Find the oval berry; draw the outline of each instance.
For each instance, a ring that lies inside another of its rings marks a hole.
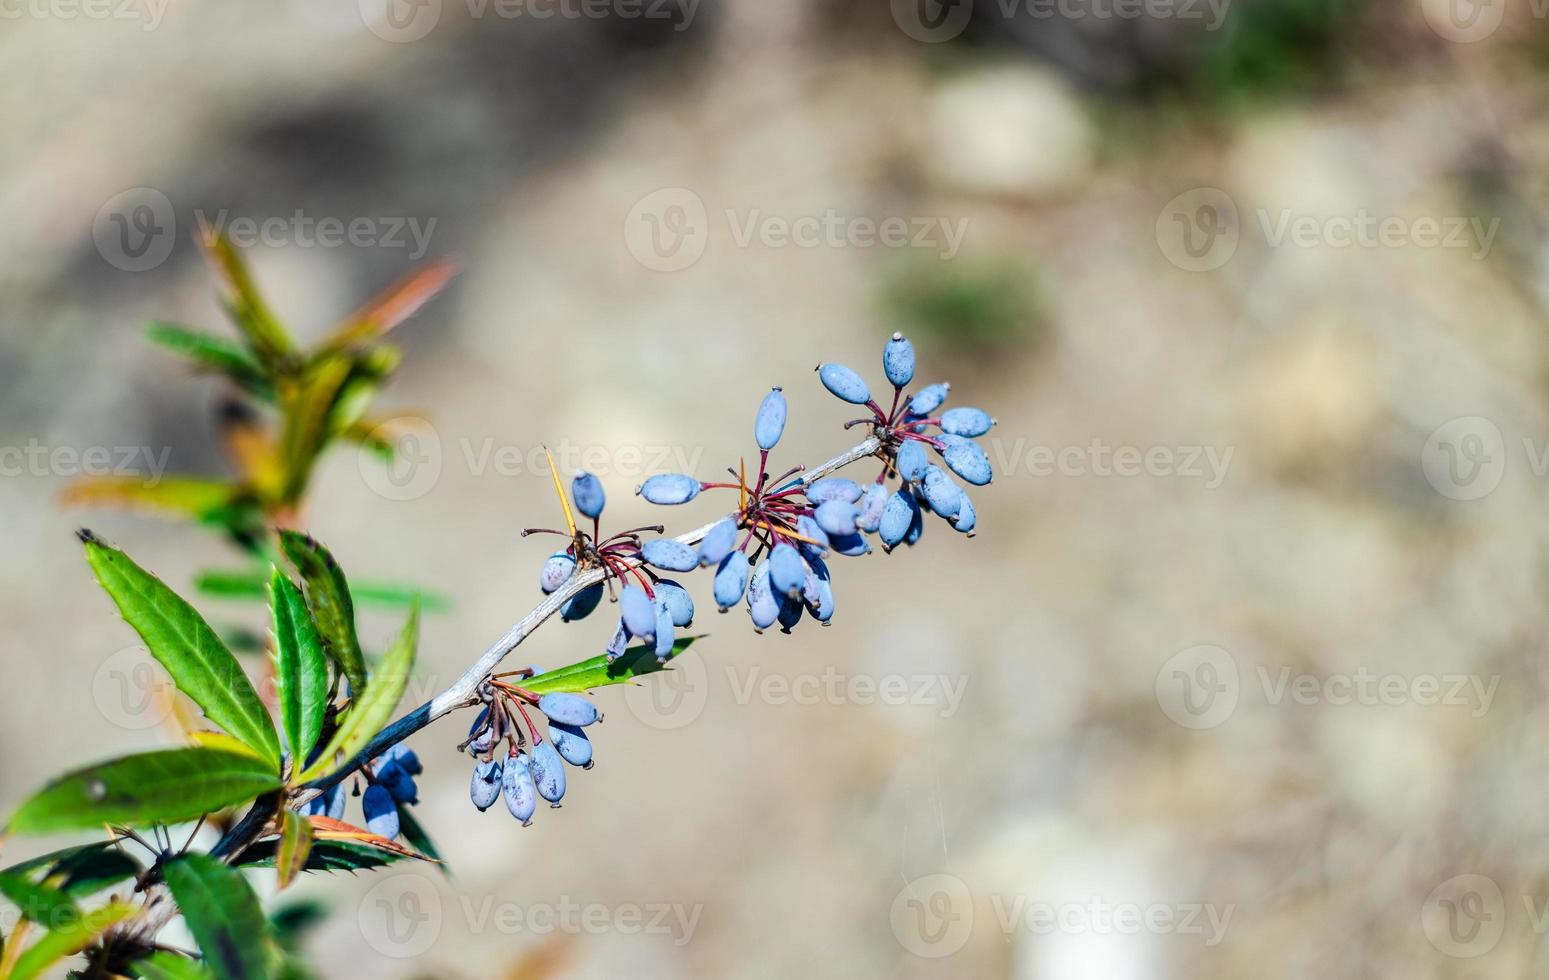
[[[879,524],[879,534],[885,548],[889,550],[903,541],[908,533],[917,507],[910,492],[906,489],[900,489],[889,497]]]
[[[821,556],[829,549],[829,539],[827,533],[812,516],[802,515],[796,520],[796,532],[803,537],[811,540],[798,542],[798,549],[804,557]]]
[[[584,768],[590,768],[593,763],[593,745],[582,729],[559,722],[551,722],[549,726],[550,739],[559,755],[569,764]]]
[[[749,576],[749,560],[743,552],[734,551],[722,561],[716,573],[713,584],[714,598],[720,611],[724,612],[741,599],[748,584]]]
[[[594,611],[600,602],[604,591],[604,584],[600,582],[584,588],[565,603],[561,608],[562,620],[568,622],[579,620],[584,618]]]
[[[850,403],[864,405],[870,400],[869,390],[863,379],[855,372],[844,365],[836,364],[819,364],[818,371],[822,382],[827,389],[837,397]]]
[[[764,560],[754,569],[748,584],[746,597],[749,613],[756,630],[760,632],[775,622],[780,612],[780,603],[771,589],[769,579],[769,560]]]
[[[889,495],[885,485],[874,483],[868,486],[857,506],[856,526],[859,530],[870,533],[877,530]]]
[[[805,495],[813,505],[819,505],[828,501],[837,500],[853,504],[860,499],[863,492],[861,486],[852,480],[840,477],[828,477],[818,480],[806,488]]]
[[[698,567],[698,555],[695,549],[672,538],[658,538],[644,543],[641,550],[641,556],[648,563],[658,568],[673,571],[686,572]]]
[[[897,452],[895,461],[900,477],[910,483],[921,479],[929,460],[925,452],[923,443],[913,439],[904,440]]]
[[[537,706],[544,715],[551,720],[579,727],[585,727],[599,720],[600,716],[594,704],[584,697],[570,693],[554,693],[541,696]]]
[[[362,806],[366,821],[366,827],[372,833],[391,840],[399,836],[400,828],[400,820],[397,806],[388,790],[379,783],[374,783],[365,790],[362,799]]]
[[[932,511],[943,518],[950,519],[956,516],[960,507],[962,493],[941,468],[931,464],[927,467],[920,485],[923,497]]]
[[[501,791],[502,766],[499,761],[477,762],[470,781],[470,799],[479,811],[484,812],[499,798]]]
[[[528,758],[525,753],[507,760],[503,768],[502,779],[502,791],[508,811],[525,826],[529,826],[537,805],[537,794],[531,772]]]
[[[953,527],[960,532],[972,536],[976,526],[976,514],[968,493],[960,491],[961,495],[960,507],[956,516],[952,521]]]
[[[565,794],[566,780],[564,768],[560,755],[550,743],[544,742],[534,747],[529,763],[530,772],[539,795],[553,806],[557,806]]]
[[[836,500],[831,500],[818,506],[813,518],[825,533],[831,535],[847,536],[856,533],[856,508],[852,503]]]
[[[940,437],[946,445],[941,454],[948,467],[964,481],[977,486],[988,485],[992,479],[992,470],[986,455],[978,444],[966,438],[948,434]]]
[[[700,542],[697,562],[703,567],[718,566],[735,548],[738,530],[735,520],[726,518],[713,525]]]
[[[774,547],[767,562],[769,570],[769,583],[776,594],[791,597],[799,596],[805,577],[805,566],[799,552],[788,543],[782,542]]]
[[[423,771],[423,766],[414,750],[402,743],[397,743],[389,748],[383,755],[386,760],[395,762],[406,772],[411,776],[420,775]]]
[[[902,388],[910,383],[915,373],[916,359],[912,345],[901,333],[895,332],[885,346],[883,358],[884,371],[890,383],[896,388]]]
[[[694,604],[691,596],[679,583],[664,578],[655,585],[658,600],[664,602],[671,616],[671,623],[677,627],[687,627],[692,624],[694,613]]]
[[[650,477],[637,489],[637,493],[651,503],[661,505],[675,505],[685,503],[695,498],[700,490],[700,482],[689,475],[672,473],[658,475]]]
[[[622,622],[625,627],[632,635],[648,639],[655,635],[655,612],[651,598],[638,586],[628,585],[622,590],[619,602]]]
[[[654,601],[655,615],[654,638],[654,652],[659,660],[665,660],[669,658],[673,649],[674,635],[673,617],[664,600],[659,595]]]
[[[940,425],[943,432],[962,437],[976,437],[987,433],[995,423],[994,419],[981,409],[968,407],[957,407],[942,413]]]
[[[591,473],[582,471],[573,478],[571,492],[576,509],[588,517],[595,519],[599,517],[604,508],[606,499],[603,487],[599,479]]]
[[[950,391],[950,383],[944,382],[928,386],[922,389],[911,398],[908,407],[909,413],[922,417],[928,417],[946,401]]]
[[[544,594],[552,593],[562,586],[574,573],[576,566],[575,560],[567,552],[556,552],[546,560],[540,571],[540,587]]]
[[[775,386],[762,400],[755,421],[755,438],[761,450],[772,450],[781,438],[787,417],[787,403],[781,388]]]
[[[616,628],[615,632],[605,650],[607,658],[610,663],[615,660],[625,652],[630,633],[621,621]]]
[[[377,770],[377,782],[384,787],[395,801],[402,804],[417,804],[417,787],[413,778],[395,762],[389,762]]]
[[[850,557],[862,556],[870,552],[870,545],[860,533],[847,536],[831,536],[830,541],[833,551],[843,556]]]

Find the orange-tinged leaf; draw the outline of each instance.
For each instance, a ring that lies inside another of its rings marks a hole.
[[[323,350],[342,350],[367,342],[387,332],[412,316],[426,303],[442,290],[458,271],[451,260],[438,260],[416,270],[384,290],[346,320],[341,328],[322,344]]]

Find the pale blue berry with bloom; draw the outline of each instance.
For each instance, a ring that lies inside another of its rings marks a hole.
[[[996,422],[989,414],[978,408],[964,407],[956,407],[941,414],[940,428],[945,433],[962,437],[978,437],[988,432]]]
[[[654,637],[655,629],[655,612],[651,598],[639,586],[627,585],[621,592],[619,603],[623,625],[632,635],[647,639]]]
[[[826,388],[838,398],[854,404],[863,405],[871,400],[869,389],[863,379],[853,370],[843,365],[830,363],[818,365],[820,379]]]
[[[715,575],[713,585],[715,600],[719,609],[723,613],[741,599],[747,587],[749,579],[749,560],[744,552],[734,551],[723,560]]]
[[[814,515],[816,522],[826,534],[845,536],[857,533],[855,504],[839,500],[830,500],[818,506]]]
[[[697,496],[701,488],[699,481],[685,474],[670,473],[656,475],[649,478],[637,489],[637,493],[651,503],[661,505],[674,505],[686,503]]]
[[[530,762],[525,752],[508,759],[503,767],[502,780],[502,791],[508,810],[524,827],[529,826],[537,806],[537,794],[530,768]]]
[[[738,530],[735,520],[727,517],[713,525],[699,544],[698,563],[703,567],[717,566],[735,549]]]
[[[768,559],[770,585],[776,594],[791,597],[799,595],[805,576],[805,566],[799,553],[792,545],[782,542],[774,547]]]
[[[896,388],[903,388],[911,382],[915,373],[916,361],[915,353],[912,345],[901,333],[895,332],[884,348],[883,361],[884,371],[890,383]]]
[[[961,505],[961,492],[941,468],[932,464],[927,466],[925,473],[920,483],[923,498],[932,511],[941,517],[949,519],[955,517]]]
[[[537,707],[550,720],[581,727],[585,727],[598,721],[601,716],[592,702],[582,696],[570,693],[554,693],[541,695]]]
[[[915,394],[908,403],[908,410],[910,414],[923,418],[928,417],[945,402],[950,392],[950,382],[941,382],[925,387]]]
[[[569,579],[576,569],[575,559],[566,552],[561,551],[553,554],[546,560],[540,571],[540,587],[544,594],[552,593],[561,587]]]
[[[690,571],[699,566],[699,556],[696,550],[688,545],[671,538],[659,538],[643,543],[640,553],[646,562],[654,566],[665,570],[683,572]]]
[[[591,473],[582,471],[573,478],[571,492],[576,509],[586,516],[595,520],[599,517],[604,508],[606,500],[605,492],[599,479]]]
[[[775,386],[765,397],[761,403],[755,421],[755,439],[760,449],[766,451],[773,449],[781,437],[786,423],[788,410],[786,400],[781,388]]]

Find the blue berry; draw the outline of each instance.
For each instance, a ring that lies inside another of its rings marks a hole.
[[[787,404],[781,388],[775,386],[762,400],[755,420],[755,438],[761,450],[767,451],[773,449],[781,437],[787,418]]]
[[[817,505],[834,500],[838,500],[849,503],[854,503],[862,497],[862,488],[855,481],[840,477],[827,477],[817,481],[806,488],[805,495],[812,504]]]
[[[655,611],[650,597],[639,586],[629,585],[623,588],[619,601],[622,621],[624,626],[632,635],[644,638],[655,637]]]
[[[735,520],[727,517],[713,525],[700,542],[698,560],[701,567],[718,566],[735,548],[738,530]]]
[[[484,812],[499,798],[501,791],[502,765],[499,761],[477,762],[470,781],[470,799],[479,811]]]
[[[743,552],[734,551],[722,561],[715,575],[713,585],[714,597],[719,609],[723,613],[740,600],[748,584],[749,578],[749,560]]]
[[[901,488],[889,497],[879,524],[879,534],[885,549],[889,550],[905,540],[918,507],[907,488]]]
[[[701,490],[699,481],[685,474],[669,473],[650,477],[637,489],[637,493],[653,504],[664,505],[673,505],[685,503],[695,498]]]
[[[902,443],[897,452],[895,461],[900,477],[909,482],[915,482],[922,478],[929,461],[924,449],[924,444],[914,439],[907,439]]]
[[[910,492],[909,497],[913,510],[911,522],[903,542],[910,547],[916,544],[922,535],[924,527],[923,518],[924,511],[920,501],[918,492]]]
[[[872,533],[877,530],[889,495],[885,484],[873,483],[866,488],[857,508],[856,526],[859,530]]]
[[[942,456],[948,467],[964,481],[977,486],[987,485],[991,482],[992,472],[990,464],[984,452],[975,442],[963,437],[947,434],[939,437],[945,444]]]
[[[321,815],[337,820],[342,820],[344,815],[346,799],[341,784],[335,784],[316,797],[309,801],[302,807],[301,812],[306,815]]]
[[[799,595],[795,597],[782,597],[779,601],[779,610],[777,616],[777,620],[783,633],[790,634],[801,618],[805,607]]]
[[[559,754],[551,743],[545,742],[535,746],[529,763],[530,772],[539,795],[553,806],[558,806],[565,793],[566,787],[565,771]]]
[[[575,560],[567,552],[556,552],[547,559],[540,572],[540,587],[545,594],[552,593],[561,587],[574,573],[576,566]]]
[[[775,622],[780,613],[780,603],[771,589],[769,578],[769,561],[765,560],[759,563],[754,570],[748,584],[746,599],[750,616],[756,630],[760,632]]]
[[[694,604],[691,596],[680,584],[671,580],[664,579],[656,583],[655,589],[658,600],[664,602],[671,616],[672,624],[677,627],[687,627],[692,624],[694,613]]]
[[[403,743],[396,743],[387,750],[383,755],[385,759],[396,762],[406,772],[411,776],[420,775],[423,771],[423,766],[415,752]]]
[[[922,418],[928,417],[944,403],[950,391],[950,383],[944,382],[928,386],[922,389],[911,398],[908,407],[909,412]]]
[[[582,729],[575,726],[551,721],[549,727],[550,738],[561,758],[572,765],[589,769],[593,763],[593,745]]]
[[[986,434],[996,421],[981,409],[968,407],[957,407],[942,413],[940,427],[945,433],[962,437],[975,437]]]
[[[802,515],[796,520],[796,532],[815,543],[809,543],[805,541],[799,542],[799,551],[805,557],[820,556],[829,550],[829,537],[827,533],[812,516]]]
[[[860,533],[846,536],[830,536],[830,543],[833,551],[843,556],[850,557],[855,557],[867,554],[871,549],[869,544]]]
[[[896,388],[902,388],[908,385],[914,376],[916,363],[915,353],[911,343],[900,333],[895,332],[885,347],[883,359],[884,371],[890,383]]]
[[[495,734],[492,727],[486,727],[489,717],[489,709],[487,705],[480,710],[470,728],[468,750],[470,754],[477,756],[490,751],[495,743]]]
[[[576,509],[588,517],[595,519],[599,517],[604,508],[606,499],[603,486],[596,476],[584,471],[579,473],[573,478],[571,492]]]
[[[572,693],[552,693],[540,697],[537,707],[550,720],[580,727],[585,727],[599,720],[600,716],[596,708],[590,700]]]
[[[809,571],[803,593],[803,599],[810,614],[821,623],[826,624],[831,620],[834,609],[834,598],[827,570],[821,563],[817,563]]]
[[[537,795],[530,768],[528,757],[524,753],[505,761],[502,777],[502,789],[508,811],[525,826],[529,826],[537,805]]]
[[[672,614],[664,600],[659,595],[654,602],[655,613],[654,636],[654,652],[658,659],[663,661],[669,658],[672,652],[674,637],[674,628]]]
[[[865,405],[871,398],[868,387],[862,378],[855,372],[847,367],[837,364],[819,364],[818,369],[822,383],[831,393],[843,400],[854,404]]]
[[[969,496],[966,492],[960,491],[961,497],[960,505],[957,515],[952,521],[953,527],[960,532],[972,536],[976,526],[976,514]]]
[[[610,663],[615,660],[625,652],[630,634],[621,620],[605,650],[607,658]]]
[[[699,561],[695,549],[672,538],[658,538],[647,542],[642,546],[641,555],[646,562],[658,568],[673,571],[686,572],[698,567]]]
[[[775,545],[768,559],[770,585],[776,594],[791,597],[799,595],[805,578],[805,567],[799,552],[788,543],[782,542]]]
[[[961,492],[941,468],[932,464],[927,466],[925,473],[920,485],[922,494],[926,503],[937,515],[947,519],[955,517],[961,505]]]
[[[584,618],[594,611],[599,604],[603,595],[604,587],[603,583],[599,582],[584,588],[564,604],[561,608],[562,619],[567,622],[579,620]]]
[[[366,827],[372,833],[391,840],[397,838],[400,832],[400,820],[397,806],[388,790],[380,784],[375,783],[367,787],[362,798],[362,806],[366,820]]]
[[[413,778],[396,762],[388,762],[377,770],[376,777],[377,783],[385,788],[396,802],[404,804],[417,803],[417,787]]]
[[[856,509],[854,504],[838,500],[830,500],[818,506],[813,517],[823,531],[830,535],[848,536],[856,533]]]

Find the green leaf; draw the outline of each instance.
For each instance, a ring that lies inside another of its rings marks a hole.
[[[131,904],[114,902],[88,911],[69,925],[47,932],[37,942],[18,957],[7,980],[32,980],[58,961],[81,951],[94,942],[111,927],[135,914],[137,907]]]
[[[399,805],[397,808],[399,813],[401,833],[404,842],[427,857],[441,864],[443,872],[449,874],[449,870],[434,843],[407,805]]]
[[[285,366],[295,353],[295,345],[260,295],[245,263],[231,242],[207,226],[203,231],[203,242],[217,272],[222,276],[227,290],[226,307],[256,357],[271,370]]]
[[[360,580],[348,586],[351,599],[363,606],[371,605],[383,608],[406,608],[417,596],[423,612],[443,613],[451,609],[451,600],[446,595],[412,585],[391,582]],[[219,598],[265,600],[269,598],[269,573],[267,569],[256,568],[252,570],[206,570],[197,574],[194,580],[195,588],[204,594]]]
[[[352,697],[360,697],[367,689],[365,664],[356,633],[353,602],[344,573],[329,551],[311,537],[294,531],[284,530],[279,534],[281,548],[301,576],[309,609],[323,639],[326,650],[349,681]]]
[[[276,959],[277,951],[258,898],[240,871],[204,854],[186,853],[165,864],[165,879],[189,929],[213,972],[225,980],[267,978]]]
[[[60,501],[67,506],[107,506],[152,513],[165,517],[191,518],[203,521],[214,521],[231,505],[238,495],[237,489],[223,481],[194,477],[167,476],[157,479],[142,475],[122,474],[86,477],[74,480],[61,492]]]
[[[82,532],[87,558],[103,588],[110,594],[124,617],[145,642],[151,654],[166,668],[175,685],[201,708],[212,722],[270,759],[278,770],[280,758],[279,742],[271,720],[246,674],[206,621],[192,607],[158,579],[138,566],[124,553],[99,542],[87,532]]]
[[[312,872],[357,871],[377,869],[402,860],[413,860],[412,855],[389,851],[353,840],[314,840],[304,871]],[[245,851],[240,867],[272,868],[276,866],[278,843],[276,839],[257,842]]]
[[[292,389],[282,395],[281,405],[284,424],[281,439],[281,451],[286,477],[281,499],[290,502],[298,500],[308,481],[317,458],[333,433],[333,411],[351,371],[351,362],[340,356],[314,364]]]
[[[271,928],[277,943],[282,949],[292,952],[297,951],[306,935],[326,919],[329,910],[324,903],[314,898],[292,900],[279,904],[270,913]]]
[[[17,906],[23,917],[50,929],[66,927],[80,917],[79,909],[67,894],[53,887],[37,884],[18,874],[0,874],[0,894]]]
[[[139,976],[145,980],[214,980],[215,974],[200,961],[168,951],[157,951],[148,956],[135,961],[133,965]]]
[[[280,889],[287,887],[299,872],[304,869],[311,848],[314,842],[312,824],[304,817],[287,808],[281,818],[281,832],[277,852],[276,865]]]
[[[262,367],[244,347],[227,339],[164,322],[152,322],[147,329],[147,337],[155,343],[187,358],[200,368],[222,374],[239,386],[264,401],[274,402],[274,391]]]
[[[330,698],[327,658],[319,635],[299,589],[276,568],[270,582],[272,616],[276,650],[275,657],[276,692],[282,724],[295,768],[299,769],[314,747],[321,732]]]
[[[9,868],[0,874],[23,876],[55,885],[73,898],[82,898],[137,875],[143,870],[140,864],[122,850],[116,842],[110,840],[81,845],[49,853]]]
[[[23,803],[10,819],[9,829],[25,834],[100,827],[104,822],[131,825],[192,820],[281,787],[282,783],[276,767],[255,756],[197,747],[155,751],[121,758],[80,769],[56,779]]]
[[[329,745],[295,782],[304,783],[328,775],[349,764],[390,718],[406,686],[416,653],[419,628],[419,609],[417,603],[411,605],[407,620],[399,635],[383,656],[364,694],[354,699]]]
[[[661,671],[694,642],[704,636],[700,635],[678,639],[674,644],[669,658],[665,661],[658,661],[650,645],[639,645],[631,647],[610,664],[605,654],[549,671],[521,683],[523,687],[537,694],[562,693],[581,693],[600,687],[627,682],[637,677]]]

